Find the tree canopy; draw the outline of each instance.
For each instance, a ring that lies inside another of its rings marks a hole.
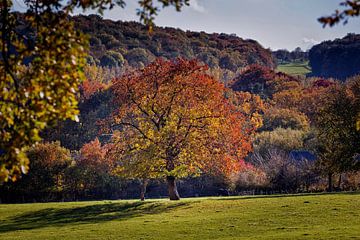
[[[331,87],[329,96],[327,101],[319,112],[316,121],[316,125],[318,129],[318,138],[320,145],[320,163],[325,172],[330,174],[346,172],[347,171],[355,171],[360,169],[360,163],[354,158],[360,152],[360,133],[356,129],[356,123],[360,115],[360,77],[354,77],[345,84]]]
[[[113,157],[118,161],[118,173],[126,176],[136,178],[153,178],[166,177],[168,181],[170,199],[179,199],[174,182],[175,178],[191,175],[197,175],[203,172],[222,172],[229,173],[242,166],[241,161],[251,149],[251,143],[250,136],[258,126],[259,111],[251,109],[258,104],[251,104],[252,99],[236,94],[229,99],[225,97],[225,88],[221,83],[206,74],[207,67],[200,64],[196,61],[188,61],[181,59],[173,61],[165,61],[160,59],[141,70],[138,70],[114,82],[113,90],[119,107],[113,117],[113,123],[121,129],[113,134]]]

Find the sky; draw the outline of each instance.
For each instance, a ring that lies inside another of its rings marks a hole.
[[[316,44],[326,40],[330,40],[343,37],[348,33],[360,33],[360,17],[351,19],[347,25],[340,24],[331,28],[328,27],[324,28],[317,20],[319,17],[329,15],[339,8],[339,4],[342,0],[190,0],[190,6],[184,8],[180,13],[171,8],[164,8],[155,19],[155,25],[174,27],[186,30],[234,34],[242,38],[256,40],[263,46],[274,50],[281,49],[293,50],[298,46],[305,50]],[[127,6],[123,9],[116,7],[112,10],[104,12],[104,19],[135,21],[140,19],[136,16],[137,0],[127,0]],[[15,0],[14,5],[14,9],[21,9],[21,4],[20,0]],[[79,10],[77,13],[86,14],[92,13],[91,11],[83,12]]]

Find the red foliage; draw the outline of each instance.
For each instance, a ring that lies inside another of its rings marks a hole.
[[[313,87],[318,88],[326,88],[334,85],[335,84],[334,82],[327,79],[319,79],[317,80],[313,83]]]
[[[295,78],[291,76],[281,72],[275,72],[273,69],[258,65],[254,64],[256,65],[251,65],[242,71],[230,84],[230,88],[236,91],[241,91],[250,92],[256,94],[258,94],[264,98],[271,97],[274,92],[278,90],[279,85],[283,85],[285,83],[298,83],[299,81]]]
[[[82,95],[85,98],[83,99],[88,99],[96,93],[106,88],[106,85],[98,81],[93,80],[89,79],[87,79],[81,84],[80,88]]]
[[[88,143],[83,145],[83,146],[80,150],[81,156],[80,154],[79,165],[90,167],[95,170],[100,171],[107,171],[111,168],[112,164],[110,160],[106,157],[106,155],[108,151],[108,145],[102,146],[97,137],[96,139]]]

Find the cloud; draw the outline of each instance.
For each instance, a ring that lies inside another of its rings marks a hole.
[[[201,13],[205,13],[206,11],[205,7],[200,4],[199,1],[200,0],[191,0],[190,3],[190,7],[195,11]]]
[[[320,43],[320,42],[312,38],[308,38],[304,37],[302,40],[303,45],[304,45],[308,48],[310,48],[315,45]]]

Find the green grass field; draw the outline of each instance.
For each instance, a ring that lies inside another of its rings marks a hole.
[[[311,72],[311,68],[309,67],[308,62],[304,62],[302,63],[296,63],[282,64],[277,67],[277,71],[283,72],[294,76],[304,76],[309,73]]]
[[[167,200],[153,200],[142,203],[138,201],[113,201],[31,204],[0,205],[0,240],[15,239],[62,239],[88,240],[111,239],[157,239],[185,240],[192,239],[287,239],[360,239],[360,194],[349,194],[332,194],[285,196],[271,196],[183,199],[177,202],[171,202]]]

